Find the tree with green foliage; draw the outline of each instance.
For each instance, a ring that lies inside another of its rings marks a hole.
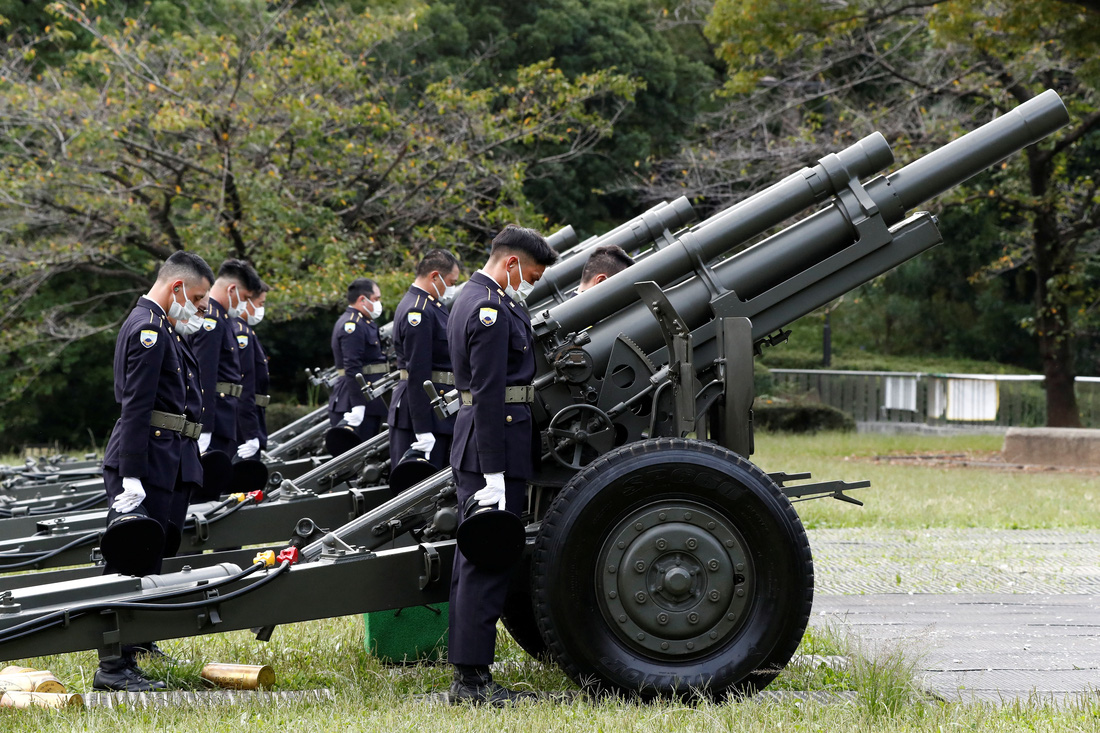
[[[972,275],[994,277],[1017,269],[1026,273],[1032,289],[1032,315],[1022,325],[1034,332],[1046,385],[1048,424],[1055,426],[1080,425],[1074,390],[1076,339],[1096,325],[1100,270],[1100,205],[1096,177],[1100,137],[1100,17],[1093,3],[1054,0],[949,0],[913,3],[896,0],[791,3],[784,0],[717,0],[706,31],[731,71],[725,90],[738,113],[739,125],[722,133],[742,155],[742,169],[759,170],[772,152],[793,159],[812,149],[815,156],[875,129],[883,130],[902,163],[1053,87],[1058,90],[1070,111],[1072,123],[1061,132],[1010,159],[975,185],[961,187],[943,200],[955,205],[993,206],[998,218],[999,253]],[[675,184],[699,175],[706,182],[708,171],[695,169],[685,175],[666,177]],[[728,157],[713,169],[730,172]]]
[[[553,57],[568,79],[609,68],[645,82],[615,125],[615,135],[594,142],[592,153],[581,158],[556,158],[528,173],[523,190],[541,212],[590,235],[602,232],[637,214],[642,204],[651,202],[638,182],[665,156],[674,153],[693,132],[698,116],[712,104],[711,95],[721,81],[720,64],[713,58],[702,35],[661,24],[666,14],[662,3],[651,0],[544,0],[534,3],[515,0],[444,0],[432,4],[422,23],[431,36],[430,41],[413,49],[417,66],[429,68],[437,74],[459,74],[468,69],[468,82],[485,87],[510,78],[513,69]],[[568,153],[573,142],[555,145],[551,139],[545,147],[547,158]]]
[[[92,15],[103,3],[58,2],[48,6],[63,28],[91,39],[64,64],[46,67],[36,60],[36,44],[13,35],[0,51],[0,296],[0,367],[9,401],[81,338],[111,329],[131,301],[151,283],[157,263],[179,248],[197,251],[215,265],[228,256],[250,259],[274,288],[269,300],[282,313],[338,300],[350,276],[407,265],[421,249],[443,245],[476,252],[508,221],[547,227],[524,193],[525,179],[553,144],[555,161],[581,157],[612,130],[612,122],[631,101],[639,83],[609,70],[567,76],[548,59],[513,70],[505,82],[473,87],[455,72],[410,93],[409,77],[379,54],[382,46],[416,45],[423,8],[359,14],[321,4],[306,12],[257,1],[226,4],[218,25],[170,32],[142,18],[103,19]]]

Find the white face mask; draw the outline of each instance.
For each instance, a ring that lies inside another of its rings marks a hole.
[[[445,279],[443,282],[445,287],[443,292],[441,295],[433,280],[431,284],[436,293],[437,298],[442,302],[446,302],[452,300],[457,290],[456,286],[446,284]]]
[[[186,289],[185,285],[181,285],[184,299],[182,303],[173,299],[168,310],[168,316],[177,322],[177,330],[180,324],[185,323],[198,312],[198,307],[187,298]]]
[[[526,299],[534,287],[533,283],[526,282],[523,278],[521,263],[517,259],[517,266],[520,277],[520,282],[517,288],[512,288],[510,280],[510,272],[509,275],[509,281],[505,289],[506,294],[518,302],[525,303]]]
[[[381,301],[374,301],[368,300],[366,303],[367,310],[372,319],[376,319],[381,316],[383,310]]]
[[[189,335],[198,331],[201,327],[205,317],[197,311],[188,321],[177,321],[176,330],[180,335]]]
[[[245,301],[240,298],[239,290],[234,285],[234,290],[228,290],[227,292],[229,300],[228,314],[230,318],[239,318],[245,311]],[[236,293],[237,299],[237,306],[232,305],[234,293]]]
[[[247,323],[251,326],[255,326],[263,320],[266,307],[262,306],[257,307],[253,305],[253,312],[248,314],[246,317]],[[251,301],[249,301],[249,305],[251,305]]]

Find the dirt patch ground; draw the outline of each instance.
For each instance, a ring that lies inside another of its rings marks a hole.
[[[968,451],[970,452],[948,453],[937,452],[921,453],[877,455],[869,457],[852,457],[848,460],[863,461],[893,465],[929,465],[965,468],[980,468],[1033,473],[1058,472],[1100,476],[1100,468],[1089,468],[1008,463],[1004,461],[1000,451]]]

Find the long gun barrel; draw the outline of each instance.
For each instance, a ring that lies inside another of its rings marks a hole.
[[[634,266],[628,278],[608,280],[599,287],[534,316],[537,333],[578,331],[594,324],[588,350],[598,371],[606,362],[617,333],[625,333],[645,351],[661,346],[662,333],[635,291],[634,282],[653,281],[663,285],[697,272],[703,264],[737,248],[813,203],[830,195],[837,195],[837,203],[712,267],[713,282],[697,276],[668,291],[669,300],[693,330],[712,318],[713,285],[746,302],[849,247],[858,235],[849,210],[842,206],[848,198],[867,214],[879,215],[888,227],[901,222],[908,210],[966,180],[1022,148],[1052,133],[1068,121],[1068,112],[1055,92],[1047,91],[1010,112],[888,176],[875,179],[862,188],[857,179],[888,164],[892,158],[882,136],[874,134],[836,155],[825,156],[817,166],[802,171],[676,236],[677,242]],[[807,313],[832,298],[805,302],[800,313],[787,313],[788,318]],[[754,322],[754,337],[784,324]],[[891,268],[916,253],[885,263],[880,272]]]
[[[563,252],[577,245],[578,241],[576,233],[571,225],[567,225],[547,237],[547,241],[551,248],[558,252]]]
[[[628,251],[636,247],[648,245],[660,237],[667,230],[674,230],[688,224],[698,218],[685,196],[668,203],[662,202],[633,219],[601,235],[586,240],[566,253],[562,261],[548,268],[528,296],[528,303],[545,306],[547,301],[553,297],[556,303],[565,299],[564,293],[578,284],[587,258],[582,256],[596,246],[617,245]]]

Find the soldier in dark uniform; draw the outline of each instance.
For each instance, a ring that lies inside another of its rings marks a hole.
[[[348,289],[347,299],[348,305],[335,324],[331,339],[332,352],[339,379],[332,389],[328,405],[330,424],[335,427],[344,426],[354,429],[361,440],[366,440],[377,434],[387,413],[386,403],[380,397],[367,401],[355,377],[356,373],[364,373],[368,382],[390,371],[379,338],[377,319],[383,314],[379,286],[371,279],[361,278],[352,282]]]
[[[259,450],[266,450],[268,433],[266,423],[266,408],[270,403],[270,392],[269,359],[255,331],[252,332],[254,355],[253,363],[255,392],[255,407],[256,421],[259,432]],[[264,318],[267,293],[271,288],[267,283],[263,283],[259,294],[249,302],[245,318],[248,325],[253,328],[259,324]]]
[[[580,283],[576,290],[578,294],[586,290],[633,265],[634,261],[619,245],[603,245],[593,249],[582,271]]]
[[[238,445],[237,426],[237,412],[238,400],[243,391],[242,372],[239,354],[240,349],[237,338],[238,318],[244,311],[247,301],[259,289],[261,282],[253,268],[244,261],[231,259],[222,263],[210,295],[210,303],[201,328],[190,337],[191,345],[200,364],[200,376],[204,394],[210,403],[203,434],[199,442],[200,451],[218,450],[231,457],[236,453]],[[218,498],[200,495],[193,498],[199,501]]]
[[[402,377],[394,390],[388,416],[391,461],[397,462],[410,447],[429,454],[429,459],[437,468],[446,465],[449,460],[454,417],[442,420],[435,416],[423,387],[425,381],[431,380],[441,394],[453,388],[454,382],[447,339],[448,310],[440,301],[454,288],[460,273],[459,262],[450,252],[438,249],[429,252],[418,265],[414,282],[400,302],[394,314],[393,338],[397,365]]]
[[[448,323],[448,337],[456,386],[460,391],[462,404],[456,420],[451,457],[460,508],[472,496],[480,506],[495,506],[518,515],[525,504],[526,486],[538,457],[538,437],[531,414],[532,381],[536,374],[533,333],[523,302],[531,287],[558,257],[538,232],[510,225],[494,238],[490,257],[483,269],[473,275],[454,301]],[[498,705],[525,696],[493,682],[488,666],[494,661],[496,629],[511,578],[510,571],[497,571],[474,565],[459,551],[455,556],[450,602],[449,660],[456,666],[450,694],[452,704],[465,701]]]
[[[266,428],[262,411],[269,400],[267,363],[252,325],[262,319],[269,286],[261,281],[252,298],[247,300],[245,311],[236,321],[236,337],[242,373],[242,393],[238,402],[237,419],[238,446],[236,452],[237,458],[252,459],[266,444]],[[262,357],[263,389],[259,390],[261,378],[257,368]],[[258,311],[259,317],[254,316]]]
[[[214,276],[208,265],[196,254],[183,251],[172,254],[159,269],[157,279],[147,295],[141,298],[119,331],[114,358],[115,396],[122,413],[108,441],[102,470],[110,510],[108,519],[135,511],[139,507],[162,526],[166,539],[165,547],[149,556],[133,560],[144,568],[137,575],[158,574],[164,556],[176,552],[190,494],[204,480],[197,445],[203,411],[197,363],[178,335],[176,326],[195,327],[193,317],[205,311]],[[133,646],[123,646],[121,657],[103,656],[93,681],[94,689],[144,691],[165,688],[164,682],[150,681],[136,665]],[[108,562],[105,573],[118,571]]]

